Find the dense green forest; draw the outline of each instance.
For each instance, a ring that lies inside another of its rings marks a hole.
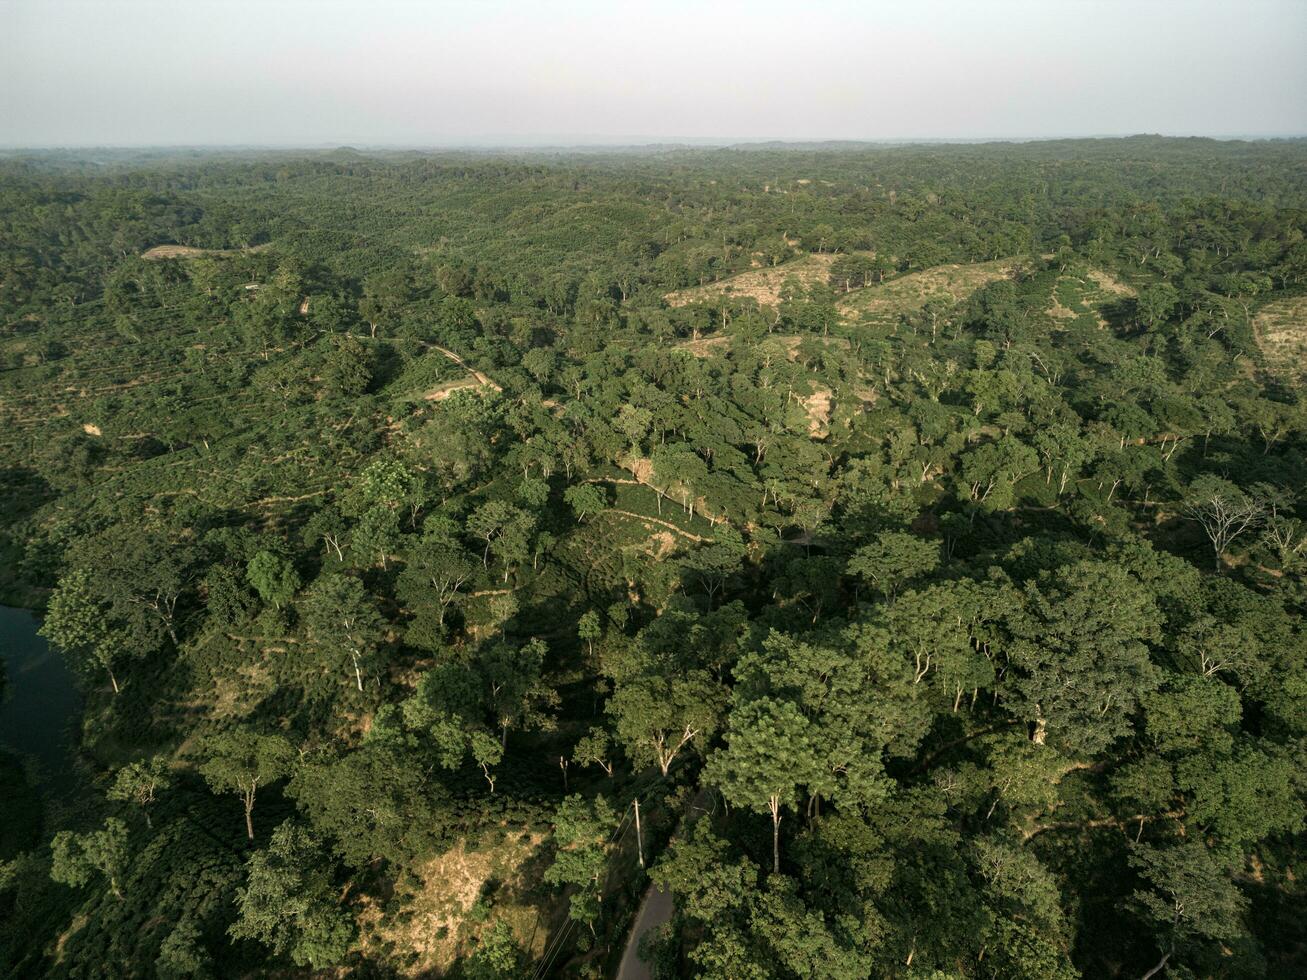
[[[0,974],[25,977],[439,976],[481,978],[613,976],[650,883],[672,891],[673,916],[641,940],[659,978],[1297,978],[1307,973],[1307,401],[1307,143],[1142,138],[1019,144],[795,147],[572,153],[49,152],[0,156],[0,595],[43,614],[42,630],[80,677],[77,792],[42,803],[40,772],[0,758]]]

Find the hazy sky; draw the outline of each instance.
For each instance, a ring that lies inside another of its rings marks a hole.
[[[0,145],[275,144],[400,144],[598,142],[718,138],[861,139],[1026,137],[1139,133],[1253,135],[1307,133],[1307,0],[825,0],[821,2],[495,0],[0,0]]]

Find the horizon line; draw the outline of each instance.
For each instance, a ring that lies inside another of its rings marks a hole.
[[[1219,134],[1140,132],[1021,135],[881,137],[788,137],[778,136],[722,137],[594,136],[585,134],[531,135],[494,135],[422,142],[357,140],[335,140],[272,142],[156,142],[90,143],[62,142],[40,143],[0,143],[0,152],[193,150],[396,150],[415,151],[464,150],[625,149],[666,147],[683,148],[730,148],[736,146],[772,144],[798,146],[849,144],[872,146],[892,146],[953,144],[1026,143],[1154,138],[1172,140],[1200,139],[1216,142],[1263,142],[1307,139],[1306,131],[1297,133],[1223,133]]]

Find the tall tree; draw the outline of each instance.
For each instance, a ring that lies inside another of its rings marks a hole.
[[[363,668],[375,660],[384,637],[383,622],[374,601],[358,578],[342,574],[323,574],[310,587],[304,605],[305,622],[315,640],[328,655],[341,658],[350,667],[359,692],[363,692]]]
[[[343,961],[356,932],[352,918],[340,905],[338,889],[334,885],[319,845],[305,830],[288,821],[275,828],[267,848],[253,852],[248,859],[246,885],[237,890],[238,917],[228,930],[233,937],[254,939],[265,943],[278,955],[289,955],[297,965],[323,970]]]
[[[254,840],[252,817],[258,789],[285,777],[290,774],[295,757],[294,749],[286,739],[278,735],[265,735],[239,729],[212,736],[202,746],[203,761],[199,770],[214,793],[235,793],[241,797],[248,840]]]
[[[113,895],[120,900],[124,899],[122,881],[128,858],[128,830],[126,824],[118,818],[111,817],[106,819],[101,829],[83,834],[66,831],[56,832],[51,843],[52,860],[50,874],[52,880],[77,887],[87,884],[95,873],[103,874]]]

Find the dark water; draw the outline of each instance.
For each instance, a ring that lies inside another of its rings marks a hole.
[[[80,702],[73,675],[61,656],[37,634],[40,620],[28,610],[0,606],[0,656],[4,662],[7,682],[0,706],[0,746],[25,758],[44,789],[54,795],[63,795],[76,785],[72,732]]]

